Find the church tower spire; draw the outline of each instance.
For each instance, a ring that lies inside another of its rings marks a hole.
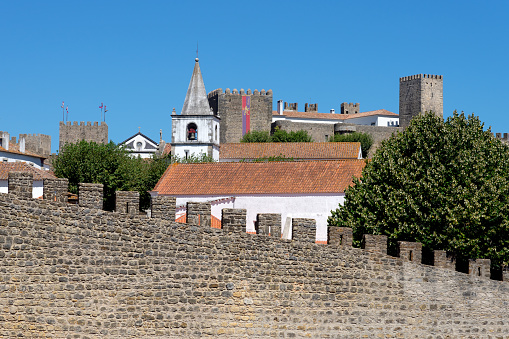
[[[193,72],[189,86],[187,92],[181,115],[212,115],[213,113],[209,105],[208,99],[203,80],[199,64],[199,60],[200,59],[196,58]]]

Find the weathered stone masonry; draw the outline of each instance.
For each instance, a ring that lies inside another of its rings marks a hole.
[[[367,238],[365,244],[371,251],[344,246],[318,245],[308,242],[283,240],[279,238],[247,234],[240,228],[231,232],[159,219],[107,212],[97,209],[33,199],[21,199],[12,194],[0,194],[0,337],[70,337],[74,338],[205,337],[326,337],[330,338],[385,337],[509,337],[509,284],[387,256],[380,247],[382,237]]]

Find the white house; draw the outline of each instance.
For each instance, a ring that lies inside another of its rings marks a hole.
[[[179,116],[173,109],[172,116],[172,132],[171,153],[175,156],[186,158],[192,155],[198,156],[202,154],[208,155],[217,161],[219,158],[219,144],[220,122],[219,117],[215,116],[209,105],[208,99],[200,69],[198,57],[196,58],[193,72],[181,114]]]
[[[134,135],[128,138],[118,145],[122,146],[130,152],[133,157],[149,158],[153,156],[158,150],[159,145],[154,141],[142,133],[139,132]]]
[[[317,241],[327,241],[327,219],[331,212],[344,202],[345,189],[352,184],[352,176],[359,177],[365,165],[365,160],[338,160],[331,161],[264,162],[260,163],[250,162],[179,164],[173,164],[169,166],[151,193],[152,196],[164,195],[176,197],[176,206],[182,206],[188,202],[211,202],[213,217],[220,219],[222,208],[243,208],[247,210],[247,232],[254,232],[257,213],[281,213],[283,226],[287,217],[317,219]]]
[[[25,139],[20,137],[18,145],[10,142],[9,133],[5,132],[0,132],[0,162],[4,163],[7,162],[11,163],[16,162],[23,162],[28,164],[38,169],[48,169],[48,166],[44,164],[45,157],[25,150]]]

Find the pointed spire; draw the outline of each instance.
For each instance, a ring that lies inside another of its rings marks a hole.
[[[195,59],[195,64],[192,76],[186,96],[181,115],[211,115],[213,114],[210,108],[204,84],[202,77],[198,58]]]

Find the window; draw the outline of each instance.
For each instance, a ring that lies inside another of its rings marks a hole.
[[[185,159],[188,159],[189,155],[189,150],[184,150],[185,155]]]
[[[215,141],[218,141],[218,128],[219,127],[215,126]]]
[[[142,145],[142,141],[141,143],[140,141],[136,143],[136,149],[137,151],[141,151],[143,143]]]
[[[187,140],[197,140],[197,127],[195,123],[191,123],[187,125]]]

